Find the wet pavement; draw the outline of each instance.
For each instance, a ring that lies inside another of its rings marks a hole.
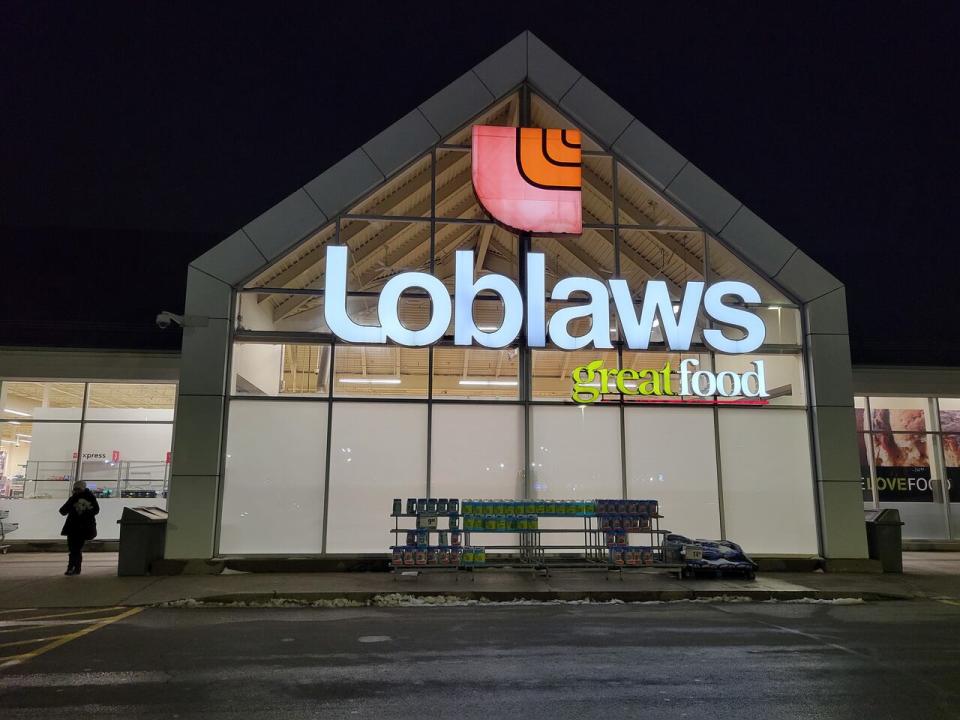
[[[23,662],[0,670],[0,701],[4,718],[284,718],[525,718],[811,718],[957,718],[960,714],[960,605],[956,601],[913,600],[843,604],[819,602],[499,605],[456,607],[370,607],[345,609],[149,608],[114,621]],[[0,620],[36,616],[36,612],[0,614]]]

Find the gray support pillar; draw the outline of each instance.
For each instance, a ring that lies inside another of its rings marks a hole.
[[[828,560],[859,559],[868,557],[867,550],[852,390],[852,376],[844,289],[840,287],[804,304],[806,353],[811,386],[810,391],[823,553]]]
[[[232,302],[232,290],[230,285],[195,267],[189,267],[185,314],[187,318],[183,332],[181,371],[172,457],[173,466],[168,500],[169,518],[165,554],[167,559],[209,559],[215,554],[215,534],[219,498],[221,454]]]

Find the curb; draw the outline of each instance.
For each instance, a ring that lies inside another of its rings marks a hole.
[[[478,591],[436,590],[392,592],[352,591],[341,592],[239,593],[213,595],[187,599],[202,603],[218,604],[287,602],[300,603],[345,601],[362,605],[374,605],[376,599],[386,596],[409,599],[445,597],[486,602],[491,604],[524,601],[545,602],[605,602],[618,601],[626,603],[687,601],[713,599],[746,599],[752,601],[831,600],[851,599],[866,601],[890,601],[919,599],[915,596],[904,594],[855,591],[822,591],[812,590],[778,591],[739,589],[733,590],[704,590],[549,591],[500,591],[492,590]],[[162,606],[168,603],[160,603],[155,606]]]

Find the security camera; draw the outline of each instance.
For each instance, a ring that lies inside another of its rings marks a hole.
[[[161,311],[156,317],[156,325],[161,329],[167,329],[174,323],[182,327],[184,326],[184,316],[173,313],[169,311]]]

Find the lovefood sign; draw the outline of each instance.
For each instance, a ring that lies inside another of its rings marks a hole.
[[[666,281],[646,281],[639,306],[626,280],[613,278],[606,282],[586,277],[567,277],[554,284],[549,300],[566,303],[576,296],[588,301],[559,309],[547,321],[545,255],[533,252],[526,255],[527,276],[523,294],[515,281],[498,273],[475,276],[473,250],[462,250],[455,253],[455,283],[453,297],[440,279],[424,272],[401,272],[387,281],[377,301],[378,320],[372,325],[357,324],[347,314],[347,247],[330,245],[326,250],[324,317],[332,333],[346,342],[368,344],[396,343],[408,347],[424,347],[440,341],[453,319],[454,345],[501,349],[516,341],[525,322],[528,347],[545,348],[548,340],[562,350],[613,349],[609,309],[611,298],[624,342],[631,350],[647,350],[656,327],[670,351],[689,351],[701,310],[717,326],[701,330],[704,343],[717,352],[732,354],[750,353],[762,346],[765,335],[764,321],[748,308],[762,301],[756,288],[740,281],[722,281],[708,285],[698,281],[685,283],[679,303],[671,298]],[[519,231],[578,234],[581,230],[581,156],[579,131],[475,126],[473,130],[472,179],[477,196],[491,217]],[[679,369],[681,384],[693,394],[732,394],[765,397],[762,362],[754,363],[754,370],[745,374],[725,373],[708,377],[685,360]],[[400,322],[398,305],[402,294],[415,290],[425,292],[433,306],[428,324],[420,329],[409,329]],[[498,328],[481,330],[474,321],[473,306],[479,293],[496,293],[503,303],[503,320]],[[629,394],[641,381],[641,373],[606,369],[601,385],[606,393],[608,380],[616,375],[619,392]],[[672,395],[669,367],[660,369],[659,395]],[[569,330],[572,321],[589,318],[589,331],[575,335]],[[583,372],[600,372],[601,368],[589,366]],[[732,328],[737,331],[732,338],[723,330]]]

